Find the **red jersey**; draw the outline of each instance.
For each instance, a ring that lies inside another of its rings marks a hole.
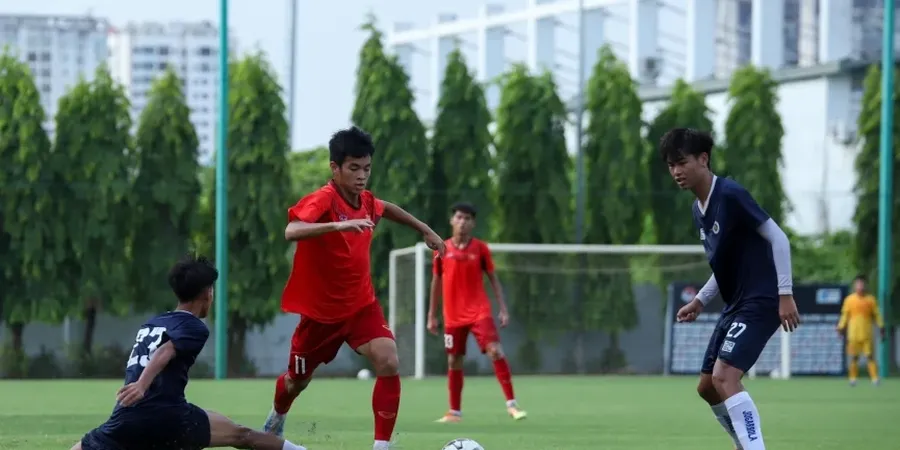
[[[335,323],[351,316],[361,309],[376,301],[370,273],[370,249],[373,231],[367,230],[360,233],[355,231],[331,232],[307,239],[297,241],[291,274],[284,289],[282,297],[282,311],[296,313],[321,323]],[[384,212],[384,203],[367,190],[361,193],[361,203],[359,209],[351,205],[339,194],[332,181],[318,190],[304,197],[295,205],[288,209],[288,221],[300,221],[310,223],[338,222],[356,219],[369,219],[377,224]]]
[[[492,316],[491,305],[484,287],[483,273],[492,274],[494,270],[494,266],[489,248],[487,244],[477,239],[472,238],[466,246],[462,248],[455,246],[451,238],[445,241],[446,248],[445,255],[441,258],[435,253],[433,268],[433,274],[442,276],[443,311],[445,326],[450,327],[468,325]]]

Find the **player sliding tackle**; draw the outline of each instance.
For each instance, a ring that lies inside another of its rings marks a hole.
[[[435,316],[438,298],[443,294],[444,341],[448,359],[448,382],[450,411],[437,422],[459,422],[461,418],[461,398],[463,387],[463,366],[467,340],[469,333],[473,334],[482,352],[487,354],[493,362],[495,373],[505,395],[507,411],[516,421],[525,418],[527,413],[519,409],[515,399],[509,366],[501,348],[497,331],[492,315],[491,306],[483,284],[483,273],[488,276],[499,306],[498,316],[501,327],[505,327],[509,319],[500,284],[496,275],[490,251],[487,245],[471,235],[475,225],[476,209],[472,204],[459,203],[453,206],[450,223],[453,230],[453,236],[445,242],[447,251],[443,258],[436,253],[434,258],[430,305],[427,325],[430,332],[437,335],[437,323]]]
[[[139,329],[126,367],[125,384],[118,392],[116,405],[108,421],[86,434],[71,450],[200,449],[222,447],[263,450],[305,450],[305,448],[266,433],[258,432],[237,424],[221,414],[204,410],[186,401],[184,392],[188,381],[188,372],[208,339],[209,331],[200,318],[206,317],[213,301],[213,286],[218,276],[217,270],[204,257],[187,257],[175,265],[169,272],[168,281],[178,300],[176,310],[152,318]]]
[[[741,382],[743,375],[754,365],[770,338],[780,325],[786,331],[793,331],[799,324],[799,315],[793,298],[789,241],[785,234],[744,188],[733,180],[717,177],[709,170],[713,141],[710,135],[693,129],[678,128],[668,131],[661,140],[659,149],[661,158],[667,163],[671,175],[680,188],[690,190],[698,197],[693,206],[693,215],[713,274],[694,299],[677,312],[678,322],[693,322],[707,303],[720,294],[726,305],[709,341],[702,365],[698,393],[711,406],[716,418],[731,437],[738,449],[749,450],[765,449],[760,417],[757,407]]]
[[[282,435],[286,415],[295,399],[309,384],[316,368],[333,360],[344,342],[371,361],[377,377],[372,398],[375,450],[388,450],[400,403],[400,385],[397,350],[394,338],[375,295],[370,273],[370,247],[374,228],[382,217],[407,226],[422,234],[428,247],[442,254],[444,250],[443,240],[430,228],[396,205],[378,199],[365,188],[370,175],[374,150],[371,137],[357,127],[336,132],[329,142],[330,164],[333,178],[328,184],[303,198],[289,210],[285,239],[297,242],[292,271],[282,296],[282,310],[301,316],[293,335],[287,371],[277,379],[273,407],[264,426],[266,432]]]

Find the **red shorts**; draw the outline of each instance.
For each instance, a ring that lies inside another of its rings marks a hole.
[[[486,352],[489,345],[500,341],[496,326],[492,317],[488,317],[467,325],[451,327],[445,327],[444,341],[446,353],[452,355],[465,355],[467,340],[469,333],[473,334],[482,353]]]
[[[380,304],[376,301],[362,309],[352,316],[340,322],[334,323],[323,323],[302,317],[293,334],[288,367],[288,372],[293,379],[306,379],[312,376],[315,369],[321,364],[326,364],[333,360],[341,347],[345,342],[355,350],[361,346],[378,338],[388,338],[393,340],[394,336],[387,323]]]

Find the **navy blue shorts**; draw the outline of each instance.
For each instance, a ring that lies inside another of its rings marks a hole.
[[[767,299],[768,300],[749,301],[734,308],[721,316],[710,338],[702,363],[701,374],[712,374],[716,360],[720,359],[731,366],[746,372],[755,364],[770,339],[780,325],[777,299]]]
[[[87,433],[81,440],[82,450],[199,450],[209,447],[211,435],[209,419],[206,411],[192,404],[169,411],[154,410],[144,418],[137,414],[129,414],[127,419],[114,417],[99,427]]]

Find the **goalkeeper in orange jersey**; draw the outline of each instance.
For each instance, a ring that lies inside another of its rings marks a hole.
[[[860,274],[854,280],[854,292],[847,296],[843,302],[840,320],[837,328],[839,333],[846,337],[846,349],[849,360],[849,379],[851,386],[856,384],[858,373],[858,357],[862,356],[866,358],[868,371],[873,384],[879,383],[877,365],[873,357],[873,323],[879,327],[882,337],[884,337],[884,325],[874,296],[868,293],[866,278]]]

